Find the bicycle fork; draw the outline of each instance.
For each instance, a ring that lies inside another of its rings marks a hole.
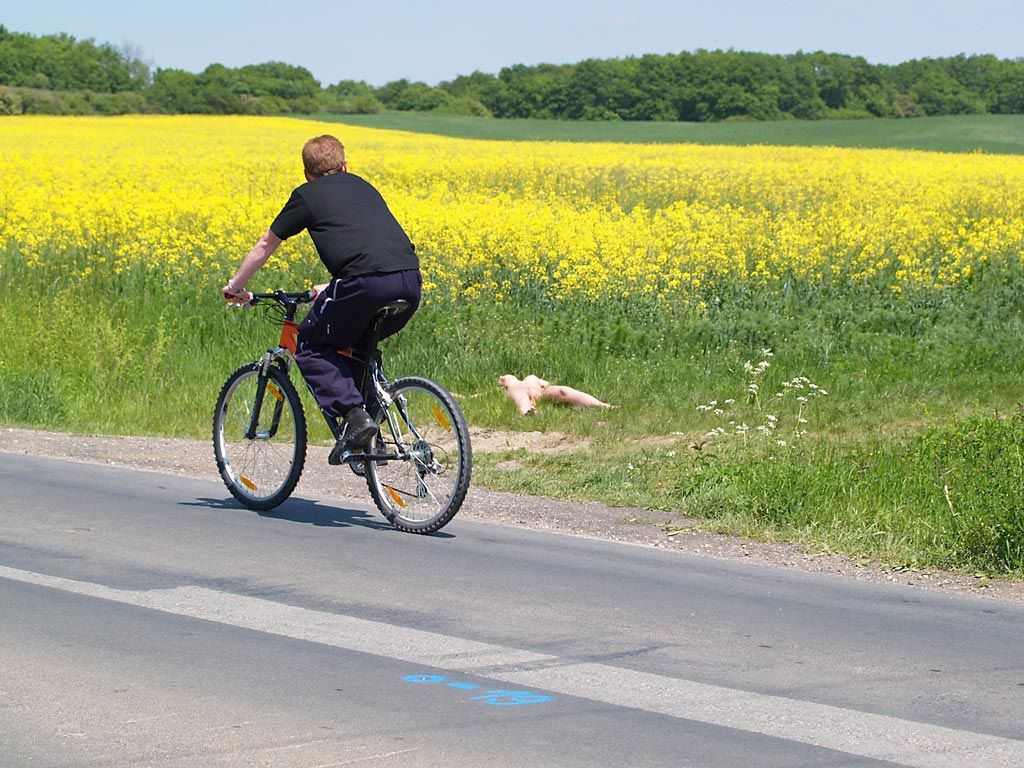
[[[260,364],[260,368],[257,380],[257,389],[248,427],[245,434],[246,439],[252,440],[259,439],[272,439],[276,434],[280,424],[280,420],[284,405],[285,396],[283,392],[270,381],[270,368],[278,357],[274,350],[270,350],[265,355]],[[268,392],[275,399],[273,415],[269,429],[262,432],[258,431],[259,423],[265,397]]]

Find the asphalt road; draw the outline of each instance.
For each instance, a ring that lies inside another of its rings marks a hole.
[[[0,453],[0,767],[32,766],[869,766],[1023,766],[1024,747],[1024,606],[888,586],[460,520],[430,538],[396,532],[368,505],[296,497],[268,516],[240,509],[215,482]]]

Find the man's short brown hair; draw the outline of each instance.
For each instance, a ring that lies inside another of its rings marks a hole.
[[[336,137],[329,135],[323,135],[308,140],[303,147],[302,155],[305,171],[312,177],[319,177],[342,171],[345,163],[345,154],[344,147]]]

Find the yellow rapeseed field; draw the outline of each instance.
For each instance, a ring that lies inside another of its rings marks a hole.
[[[984,262],[1019,258],[1024,246],[1024,158],[886,150],[486,141],[460,140],[289,119],[231,117],[149,116],[109,118],[0,117],[0,252],[19,253],[29,265],[61,259],[80,274],[118,272],[140,264],[171,280],[198,273],[214,282],[226,278],[302,178],[299,151],[304,140],[320,133],[335,133],[346,145],[352,170],[378,186],[420,251],[430,290],[501,298],[520,285],[533,286],[555,297],[653,296],[671,303],[692,296],[696,287],[737,280],[770,284],[791,275],[811,282],[882,280],[896,292],[911,286],[945,287],[957,284]],[[288,242],[274,259],[280,268],[315,259],[307,237]]]

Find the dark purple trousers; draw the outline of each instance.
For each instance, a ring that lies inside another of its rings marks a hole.
[[[357,378],[363,375],[362,365],[338,353],[339,349],[364,346],[379,309],[391,301],[403,299],[410,303],[410,309],[400,315],[386,318],[382,330],[381,339],[391,335],[403,328],[418,307],[421,295],[421,278],[419,270],[407,270],[397,272],[365,275],[334,279],[317,298],[299,328],[296,362],[320,407],[330,415],[340,419],[350,408],[364,404]]]

